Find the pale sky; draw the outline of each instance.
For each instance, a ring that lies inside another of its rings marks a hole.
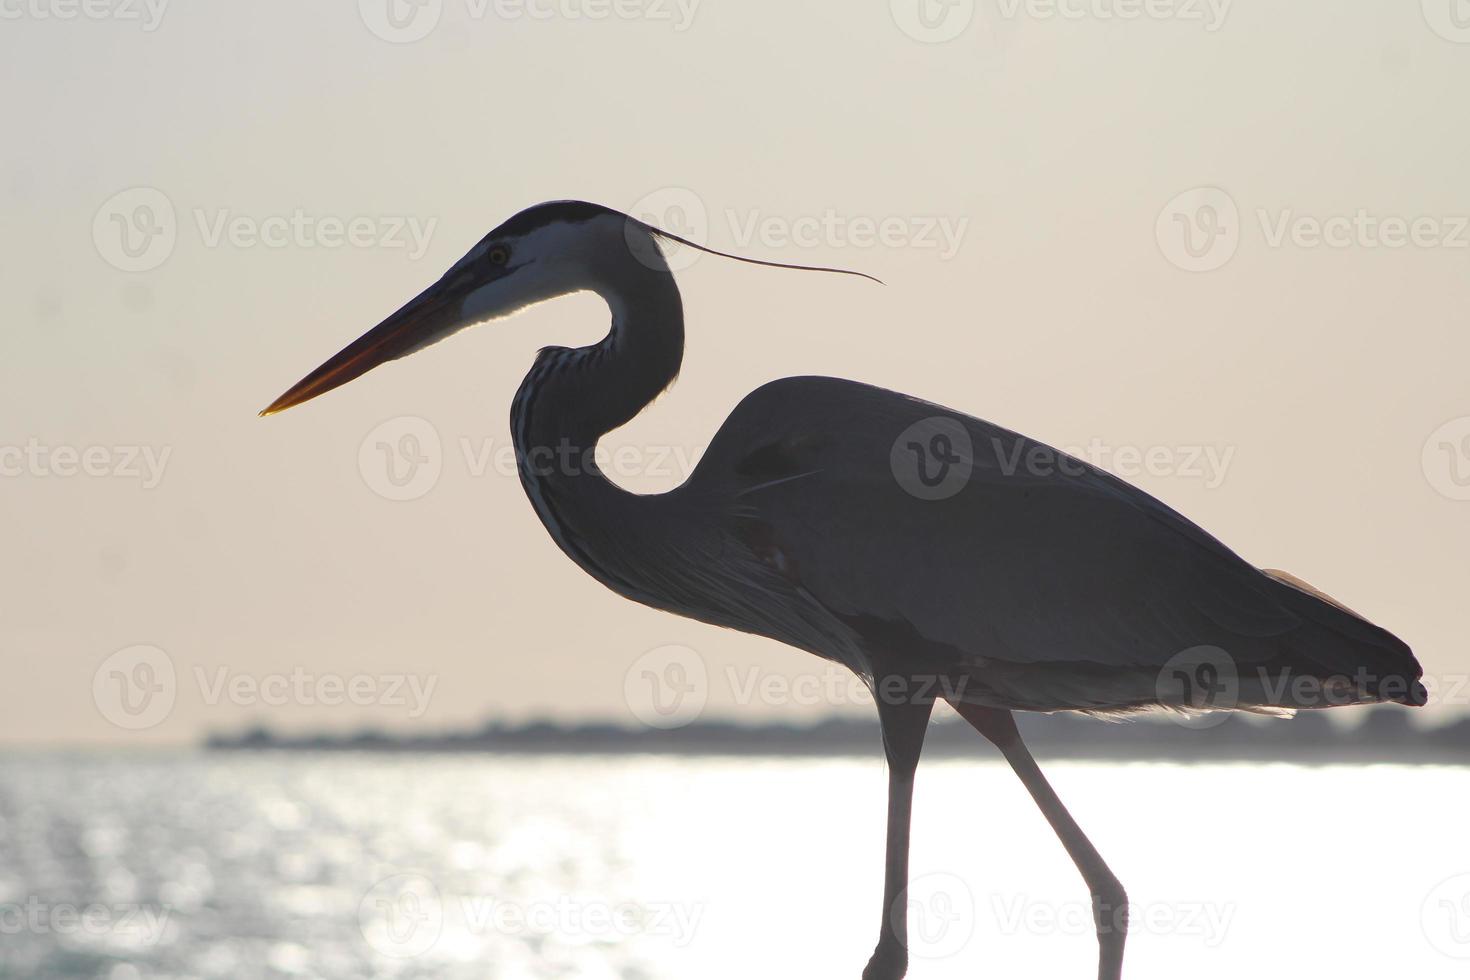
[[[1019,0],[895,1],[427,0],[386,17],[385,1],[147,5],[138,0],[0,0],[0,189],[6,221],[0,240],[0,507],[0,656],[6,666],[0,744],[178,745],[258,720],[284,730],[454,729],[492,717],[635,720],[625,682],[649,650],[686,647],[706,672],[709,716],[806,719],[852,699],[810,655],[633,605],[606,591],[556,550],[505,465],[509,402],[537,347],[596,341],[608,319],[601,303],[579,295],[467,333],[278,418],[256,419],[259,407],[438,276],[489,229],[530,203],[565,197],[602,201],[755,257],[860,268],[888,284],[759,269],[704,256],[680,274],[688,319],[688,356],[678,385],[608,444],[630,450],[619,481],[644,490],[673,486],[743,393],[776,376],[843,375],[924,397],[1083,453],[1159,496],[1257,564],[1288,569],[1402,636],[1421,657],[1445,718],[1470,699],[1462,617],[1470,575],[1470,228],[1470,135],[1459,108],[1470,83],[1470,36],[1444,4],[1159,0],[1136,18],[1125,0]],[[118,714],[116,672],[169,690],[152,715]],[[417,483],[390,480],[379,444],[428,454]]]

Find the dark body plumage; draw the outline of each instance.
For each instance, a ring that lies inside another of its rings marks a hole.
[[[1422,700],[1418,665],[1402,641],[1340,607],[1253,567],[1200,528],[1147,494],[1077,459],[994,425],[880,388],[831,378],[791,378],[769,384],[749,396],[732,414],[688,483],[695,498],[732,490],[730,530],[791,579],[795,589],[855,631],[871,656],[908,658],[923,672],[967,667],[966,699],[992,706],[1032,710],[1138,708],[1158,701],[1158,672],[1170,659],[1196,646],[1215,646],[1239,666],[1240,705],[1326,706],[1303,676],[1335,685],[1358,677],[1363,690],[1331,692],[1353,700]],[[957,424],[968,434],[968,446],[951,441],[952,466],[968,469],[951,495],[920,500],[914,480],[926,434],[950,432]]]
[[[805,377],[774,381],[747,396],[722,426],[686,484],[668,494],[619,501],[630,515],[651,506],[686,530],[683,546],[590,548],[608,561],[588,570],[637,601],[781,640],[850,666],[869,677],[887,671],[946,677],[974,704],[1026,710],[1130,711],[1157,705],[1182,706],[1159,674],[1171,659],[1199,647],[1216,648],[1204,658],[1236,670],[1230,706],[1319,707],[1384,700],[1423,703],[1419,666],[1400,639],[1337,605],[1254,567],[1165,504],[1099,469],[1006,429],[892,391],[834,378]],[[893,452],[905,433],[949,432],[958,424],[969,437],[951,464],[969,470],[954,492],[939,499],[921,499]],[[701,546],[719,554],[717,574],[702,554]],[[644,552],[658,556],[658,565],[628,560]],[[635,518],[617,526],[649,528]]]

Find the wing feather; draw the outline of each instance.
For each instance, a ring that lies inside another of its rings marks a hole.
[[[1181,652],[1201,645],[1221,646],[1240,664],[1268,664],[1289,656],[1330,668],[1340,639],[1345,663],[1359,647],[1408,650],[1389,634],[1332,604],[1329,618],[1301,605],[1313,592],[1260,572],[1195,524],[1151,496],[1102,470],[1002,427],[884,389],[831,378],[791,378],[766,385],[745,398],[722,428],[686,487],[693,495],[725,500],[745,529],[757,522],[803,591],[841,622],[901,625],[966,664],[1071,665],[1135,670],[1144,677]],[[946,432],[949,440],[929,446],[966,476],[950,493],[935,494],[904,467],[918,464],[894,448],[915,431],[922,440]],[[1351,617],[1351,629],[1331,617]]]

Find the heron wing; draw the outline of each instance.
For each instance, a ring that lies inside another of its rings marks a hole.
[[[1212,644],[1243,664],[1316,657],[1331,667],[1333,644],[1403,647],[1395,638],[1342,609],[1262,573],[1197,526],[1153,497],[1099,469],[1004,428],[899,393],[840,379],[807,377],[772,382],[746,397],[722,428],[686,486],[722,502],[730,534],[874,647],[938,668],[945,664],[1067,668],[1067,675],[1108,701],[1132,696],[1100,692],[1096,675],[1133,673],[1146,680],[1182,651]]]

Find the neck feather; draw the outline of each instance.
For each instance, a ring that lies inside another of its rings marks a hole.
[[[601,342],[577,349],[554,347],[543,349],[519,390],[512,411],[512,430],[518,449],[527,452],[549,448],[592,449],[601,436],[631,420],[675,380],[682,360],[684,343],[682,303],[671,273],[637,266],[638,271],[614,287],[598,287],[612,313],[611,330]]]
[[[511,413],[512,434],[524,489],[553,539],[578,564],[614,590],[640,601],[650,601],[638,586],[636,572],[617,558],[626,551],[615,538],[630,525],[642,498],[623,490],[600,473],[593,455],[601,436],[629,421],[669,385],[678,373],[683,351],[683,321],[681,301],[671,273],[639,266],[637,272],[621,277],[618,290],[599,288],[612,312],[612,329],[601,342],[581,349],[549,348],[543,350],[518,391]]]

